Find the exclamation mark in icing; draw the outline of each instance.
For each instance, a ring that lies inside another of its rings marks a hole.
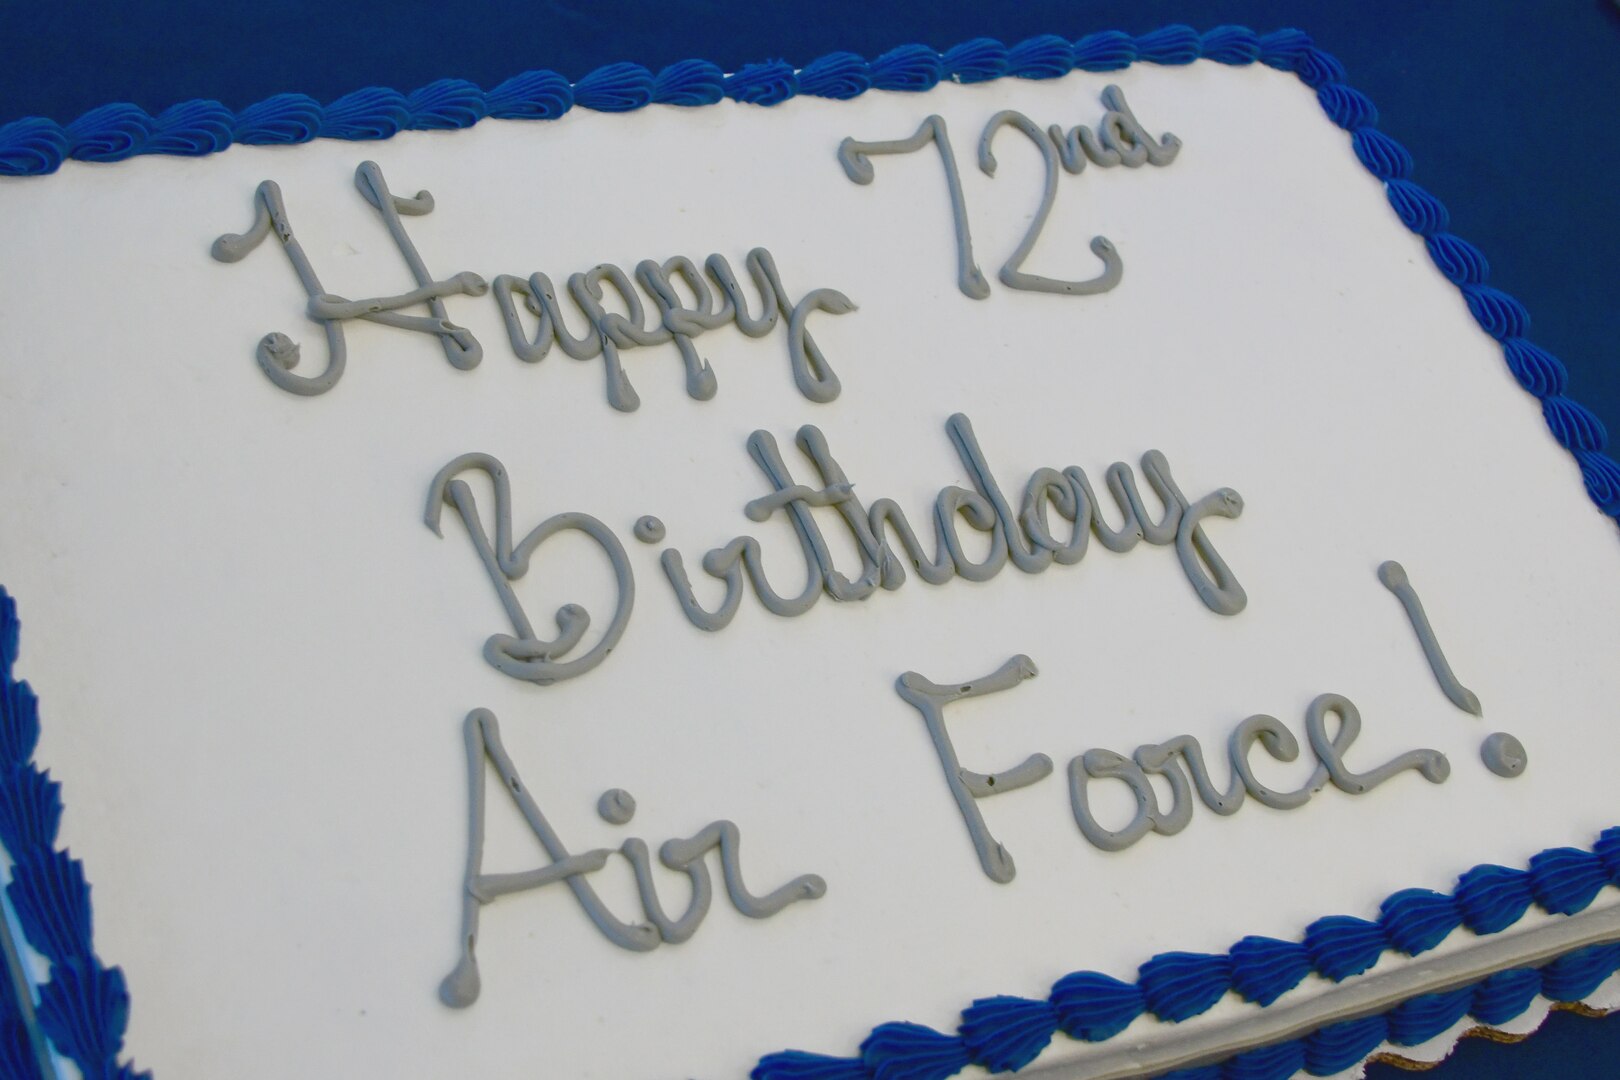
[[[1483,717],[1481,704],[1476,694],[1461,684],[1452,670],[1440,646],[1421,602],[1411,584],[1406,571],[1398,562],[1391,560],[1380,564],[1377,572],[1380,582],[1400,600],[1438,684],[1448,699],[1458,708],[1477,717]],[[1527,757],[1524,747],[1516,737],[1503,731],[1488,735],[1481,747],[1481,757],[1488,769],[1499,776],[1510,777],[1520,775],[1526,767]]]

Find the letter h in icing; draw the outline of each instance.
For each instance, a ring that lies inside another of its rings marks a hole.
[[[328,343],[328,367],[315,377],[293,373],[300,359],[299,346],[282,332],[266,333],[257,346],[256,357],[265,374],[280,388],[305,397],[327,393],[342,376],[347,361],[343,322],[357,318],[391,327],[438,336],[451,365],[463,371],[477,366],[483,357],[482,347],[469,331],[450,322],[442,298],[459,294],[482,296],[489,285],[476,273],[462,272],[441,280],[434,280],[404,227],[401,217],[427,215],[435,206],[431,195],[424,189],[411,198],[392,194],[377,163],[365,161],[356,169],[355,182],[362,196],[379,212],[418,287],[402,294],[349,300],[326,291],[292,229],[278,184],[266,179],[255,192],[255,221],[245,234],[222,234],[212,246],[212,256],[220,262],[236,263],[257,248],[273,229],[307,294],[309,318],[323,325]],[[400,314],[400,309],[425,302],[429,316]]]

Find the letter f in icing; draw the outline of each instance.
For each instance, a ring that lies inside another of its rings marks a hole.
[[[955,798],[986,875],[1000,883],[1009,883],[1016,874],[1014,860],[1004,846],[990,835],[976,800],[1027,786],[1050,775],[1054,767],[1049,756],[1036,752],[1014,767],[1000,773],[982,774],[962,768],[944,723],[944,708],[953,702],[1007,690],[1038,673],[1031,658],[1021,654],[1011,658],[996,671],[980,679],[953,685],[939,685],[914,672],[906,672],[896,682],[896,692],[923,715],[952,793]]]

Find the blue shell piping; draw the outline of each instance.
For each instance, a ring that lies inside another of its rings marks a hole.
[[[1113,72],[1137,62],[1184,66],[1200,58],[1235,66],[1257,62],[1294,74],[1313,89],[1328,118],[1348,133],[1359,161],[1381,181],[1402,224],[1423,238],[1436,267],[1458,288],[1480,329],[1501,343],[1510,373],[1541,404],[1549,429],[1576,461],[1589,495],[1604,514],[1620,518],[1620,465],[1606,454],[1607,430],[1593,413],[1566,396],[1567,372],[1561,362],[1525,338],[1530,318],[1520,302],[1486,284],[1488,263],[1476,248],[1452,234],[1444,204],[1410,180],[1412,156],[1376,127],[1377,109],[1346,83],[1342,65],[1296,29],[1265,34],[1227,25],[1202,33],[1174,25],[1140,36],[1104,31],[1073,41],[1047,34],[1010,46],[982,37],[939,53],[923,45],[901,46],[870,61],[841,51],[795,69],[780,60],[746,66],[729,76],[707,61],[682,61],[655,74],[636,64],[610,64],[574,83],[543,69],[515,76],[488,92],[464,80],[442,79],[410,94],[365,88],[325,106],[302,94],[279,94],[236,113],[214,101],[181,102],[155,117],[128,103],[95,108],[67,126],[31,117],[0,126],[0,176],[34,176],[54,173],[65,159],[110,163],[140,154],[207,155],[233,145],[293,144],[320,138],[376,140],[403,131],[468,127],[484,118],[553,120],[574,107],[617,113],[655,104],[698,107],[727,99],[770,107],[800,94],[847,100],[872,89],[922,93],[944,80],[971,84],[1003,77],[1054,79],[1073,69]],[[1312,971],[1338,979],[1360,972],[1388,950],[1424,951],[1465,923],[1480,934],[1505,930],[1526,910],[1509,895],[1515,888],[1549,912],[1580,912],[1608,885],[1620,885],[1620,828],[1610,828],[1590,851],[1552,848],[1531,859],[1528,871],[1476,867],[1452,896],[1408,890],[1389,898],[1377,923],[1338,915],[1317,921],[1299,943],[1249,937],[1224,956],[1168,952],[1145,963],[1135,984],[1083,971],[1058,981],[1048,1002],[994,996],[973,1003],[957,1036],[910,1024],[880,1024],[853,1059],[786,1051],[760,1060],[753,1080],[865,1080],[879,1075],[946,1077],[974,1062],[1000,1072],[1034,1060],[1059,1030],[1077,1038],[1108,1039],[1145,1010],[1170,1020],[1198,1015],[1234,989],[1263,1007]],[[53,846],[60,809],[54,786],[31,763],[39,726],[32,691],[11,676],[17,648],[16,606],[0,589],[0,835],[19,872],[10,889],[30,944],[51,962],[51,980],[41,989],[38,1020],[55,1045],[90,1077],[139,1080],[131,1065],[117,1063],[130,1002],[120,969],[103,967],[91,948],[89,894],[80,865]],[[1620,945],[1573,952],[1539,970],[1502,971],[1472,988],[1416,998],[1381,1016],[1332,1025],[1302,1039],[1249,1051],[1223,1064],[1172,1075],[1205,1080],[1333,1073],[1354,1065],[1384,1041],[1416,1042],[1436,1036],[1465,1015],[1500,1024],[1523,1012],[1539,992],[1555,1000],[1579,1000],[1620,967]],[[13,1010],[0,994],[0,1035],[11,1028]]]
[[[121,969],[104,967],[93,951],[90,894],[81,863],[55,845],[62,809],[58,786],[32,760],[40,729],[37,699],[28,684],[15,678],[13,670],[20,646],[20,626],[14,600],[0,587],[0,839],[13,861],[12,881],[5,890],[28,944],[49,962],[49,980],[40,988],[35,1016],[39,1027],[57,1052],[73,1061],[88,1080],[151,1080],[149,1075],[117,1061],[131,1005]],[[7,1002],[0,1010],[0,1076],[37,1077],[37,1063],[21,1059],[14,1019],[15,1003]]]
[[[1233,991],[1263,1009],[1312,973],[1336,981],[1361,973],[1390,951],[1414,956],[1437,946],[1454,928],[1465,925],[1482,937],[1508,928],[1486,925],[1488,910],[1468,883],[1493,878],[1524,889],[1535,905],[1553,914],[1574,914],[1588,907],[1607,886],[1620,886],[1620,826],[1605,830],[1591,849],[1553,848],[1533,856],[1526,871],[1483,865],[1464,874],[1454,895],[1405,889],[1384,900],[1377,921],[1335,915],[1315,921],[1298,943],[1246,937],[1225,954],[1164,953],[1142,964],[1135,985],[1089,970],[1060,978],[1046,1000],[1001,996],[981,998],[966,1008],[955,1036],[912,1023],[880,1024],[861,1045],[859,1057],[841,1058],[790,1050],[764,1056],[751,1073],[752,1080],[864,1080],[915,1075],[941,1080],[972,1064],[1000,1073],[1033,1062],[1059,1032],[1079,1041],[1106,1042],[1145,1012],[1173,1023],[1199,1016]],[[1382,1015],[1331,1025],[1302,1038],[1246,1051],[1221,1065],[1167,1074],[1185,1080],[1249,1080],[1256,1077],[1287,1078],[1301,1070],[1327,1076],[1354,1066],[1385,1041],[1414,1046],[1440,1035],[1468,1014],[1487,1026],[1503,1024],[1525,1011],[1538,994],[1556,1002],[1579,1002],[1620,968],[1620,942],[1578,949],[1538,969],[1522,968],[1499,972],[1470,987],[1412,998]],[[1360,960],[1345,968],[1339,954],[1347,946]]]

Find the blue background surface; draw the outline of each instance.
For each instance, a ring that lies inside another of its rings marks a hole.
[[[1176,21],[1204,29],[1233,22],[1261,31],[1298,26],[1344,62],[1349,79],[1380,107],[1379,127],[1414,152],[1417,180],[1449,206],[1453,231],[1476,244],[1492,260],[1492,284],[1522,299],[1534,318],[1530,338],[1565,361],[1571,372],[1570,391],[1620,436],[1620,31],[1620,5],[1613,0],[1359,0],[1353,3],[1268,0],[985,0],[886,5],[868,0],[776,0],[747,5],[693,0],[428,4],[415,0],[239,3],[190,0],[116,7],[63,1],[51,5],[0,3],[0,124],[30,114],[66,123],[94,106],[131,100],[153,114],[183,99],[214,98],[237,110],[277,92],[299,91],[325,102],[366,85],[408,90],[446,76],[462,77],[487,88],[526,69],[552,68],[573,80],[608,62],[633,59],[652,69],[697,56],[733,71],[743,63],[780,58],[798,65],[837,49],[873,57],[896,45],[920,41],[941,49],[979,35],[1011,42],[1045,32],[1072,38],[1102,28],[1142,33]],[[1467,1039],[1446,1064],[1426,1075],[1437,1080],[1486,1077],[1594,1077],[1620,1074],[1620,1018],[1598,1021],[1556,1013],[1539,1035],[1514,1047]],[[1383,1080],[1408,1074],[1377,1065],[1368,1074]]]

